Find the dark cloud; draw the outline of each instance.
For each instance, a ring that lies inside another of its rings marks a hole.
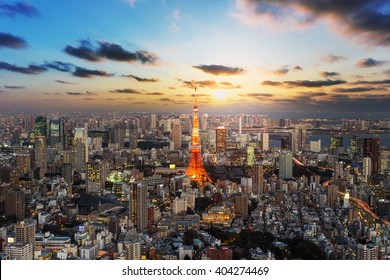
[[[273,94],[267,93],[249,93],[245,94],[245,96],[257,98],[268,98],[273,96]]]
[[[80,46],[76,47],[70,46],[72,45],[67,45],[64,50],[64,52],[68,54],[76,57],[82,59],[90,61],[95,62],[99,61],[103,59],[98,52],[98,51],[94,50],[91,44],[88,40],[79,40]]]
[[[0,31],[0,48],[5,47],[13,49],[22,49],[27,47],[28,46],[27,42],[23,39],[19,37],[12,35],[8,33],[1,33]]]
[[[310,87],[308,88],[321,87],[330,86],[342,84],[346,83],[346,81],[340,80],[331,80],[327,79],[329,80],[318,80],[314,81],[308,80],[285,81],[283,82],[265,81],[260,84],[268,86],[284,87],[286,88],[299,87]]]
[[[97,96],[97,94],[89,91],[86,91],[86,94],[90,96]]]
[[[390,16],[388,0],[355,0],[351,1],[329,0],[316,1],[302,0],[239,0],[237,5],[238,11],[235,16],[247,21],[251,21],[256,23],[265,24],[270,20],[280,23],[282,22],[290,27],[300,28],[313,24],[318,20],[322,20],[328,23],[335,31],[366,45],[379,45],[390,46]]]
[[[85,98],[82,99],[86,100],[97,100],[95,98],[85,97]]]
[[[30,75],[34,75],[39,74],[46,71],[48,70],[45,67],[37,65],[31,64],[27,67],[22,67],[7,63],[8,62],[0,61],[0,70],[5,70],[18,73]]]
[[[322,57],[323,62],[324,61],[330,63],[332,63],[345,60],[347,59],[346,57],[332,54],[328,54]]]
[[[113,98],[106,98],[105,100],[109,101],[113,101],[117,99]]]
[[[110,92],[115,93],[122,93],[137,94],[141,94],[143,93],[139,91],[134,89],[126,88],[124,89],[118,89],[110,91]]]
[[[194,97],[207,97],[205,98],[210,97],[212,96],[209,94],[192,94],[189,96]]]
[[[9,4],[1,2],[0,3],[0,15],[5,15],[13,18],[14,17],[19,14],[23,15],[27,17],[31,17],[40,16],[38,9],[31,5],[25,2],[17,2],[13,4]]]
[[[55,82],[62,84],[78,84],[74,82],[70,82],[62,80],[55,80]]]
[[[164,93],[160,92],[148,92],[150,93],[146,93],[146,95],[150,95],[157,96],[166,95]]]
[[[70,63],[67,63],[59,61],[54,61],[50,62],[45,62],[44,65],[45,67],[53,69],[58,71],[65,72],[72,72],[76,66]]]
[[[283,66],[285,67],[282,67],[278,69],[274,70],[271,70],[267,71],[268,73],[279,76],[286,75],[289,71],[289,70],[287,66]]]
[[[127,77],[132,78],[139,82],[159,82],[160,80],[156,78],[143,78],[133,75],[124,75],[124,77]]]
[[[65,92],[69,95],[77,96],[84,95],[85,95],[85,93],[77,92]]]
[[[163,102],[173,102],[175,101],[169,98],[160,98],[159,100]]]
[[[376,60],[372,58],[365,58],[360,60],[359,60],[356,65],[357,67],[361,68],[365,68],[377,66],[381,66],[385,64],[387,62],[385,61]]]
[[[177,97],[184,97],[184,94],[176,94]]]
[[[300,66],[298,65],[293,68],[294,71],[299,71],[304,69]]]
[[[26,87],[22,86],[18,86],[4,85],[4,88],[11,89],[23,89]]]
[[[354,82],[350,84],[357,85],[385,85],[389,84],[390,86],[390,79],[385,79],[383,80],[375,80],[371,81],[363,80],[359,80],[355,82]]]
[[[173,90],[177,89],[176,88],[171,86],[169,87],[168,88],[168,89]]]
[[[48,93],[47,92],[43,94],[48,95],[59,95],[62,94],[58,92]]]
[[[320,72],[319,75],[325,78],[337,76],[339,76],[339,73],[335,72],[331,72],[325,71],[324,72]]]
[[[344,93],[354,93],[359,92],[376,91],[380,90],[383,91],[389,91],[385,88],[367,87],[356,87],[354,88],[338,88],[334,89],[335,92]]]
[[[187,81],[178,79],[183,83],[183,86],[193,89],[195,88],[195,86],[200,88],[219,89],[234,89],[241,88],[241,85],[234,85],[229,82],[217,82],[213,80],[195,81]]]
[[[98,47],[93,46],[89,40],[79,40],[79,46],[75,47],[67,45],[64,50],[67,54],[89,61],[93,62],[97,62],[106,59],[117,61],[128,62],[132,63],[137,61],[146,64],[154,64],[158,58],[155,54],[144,50],[140,50],[133,52],[125,50],[121,45],[115,44],[103,41],[98,42]]]
[[[214,75],[220,75],[224,76],[233,75],[237,75],[241,74],[244,70],[243,68],[235,67],[231,67],[220,65],[215,65],[211,64],[213,65],[204,65],[192,66],[192,67],[200,70],[206,73],[208,73]]]
[[[90,78],[94,76],[98,76],[109,77],[114,75],[112,74],[110,74],[105,71],[101,70],[92,70],[80,67],[76,67],[74,71],[72,74],[77,77],[86,78]]]

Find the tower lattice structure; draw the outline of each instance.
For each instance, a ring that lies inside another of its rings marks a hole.
[[[190,160],[189,165],[186,171],[186,175],[190,177],[192,181],[195,181],[198,185],[202,185],[207,182],[213,182],[204,168],[202,160],[199,131],[198,108],[196,98],[193,109],[193,118],[192,139],[190,149]]]

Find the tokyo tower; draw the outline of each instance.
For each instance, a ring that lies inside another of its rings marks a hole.
[[[189,165],[186,171],[186,175],[190,177],[192,181],[195,181],[198,185],[202,185],[208,181],[213,182],[204,168],[202,161],[201,149],[199,133],[198,109],[196,98],[195,99],[193,110],[193,120],[192,139],[190,147],[190,160]],[[196,87],[195,90],[196,92]]]

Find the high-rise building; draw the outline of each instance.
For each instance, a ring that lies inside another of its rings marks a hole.
[[[362,154],[363,146],[363,138],[355,135],[351,137],[349,141],[349,145],[353,154],[360,155]]]
[[[16,242],[5,247],[5,252],[9,257],[10,260],[33,260],[34,254],[34,249],[32,243]]]
[[[247,157],[246,164],[249,166],[253,166],[255,159],[255,154],[254,147],[252,146],[248,146],[247,149]]]
[[[73,182],[73,176],[72,167],[71,163],[65,163],[61,165],[61,175],[64,179],[67,184],[72,184]]]
[[[39,136],[35,138],[35,168],[39,168],[39,179],[41,179],[44,177],[47,170],[47,157],[46,138],[43,136]]]
[[[201,125],[202,130],[205,130],[203,131],[207,130],[207,123],[208,125],[207,121],[208,115],[206,112],[205,114],[203,114],[201,123],[202,127]]]
[[[364,138],[363,147],[363,156],[366,157],[370,157],[371,159],[371,175],[375,175],[379,174],[380,166],[380,154],[381,150],[380,143],[380,138]]]
[[[330,146],[331,152],[332,154],[336,154],[338,150],[338,149],[343,147],[343,137],[341,136],[332,136],[330,139]]]
[[[291,179],[293,174],[292,169],[292,156],[291,152],[287,151],[285,151],[281,153],[279,159],[279,178],[284,179]]]
[[[261,165],[254,165],[252,168],[252,175],[253,183],[255,187],[255,194],[260,195],[262,195],[264,192],[263,183],[264,179],[263,170],[263,166]]]
[[[181,126],[180,122],[175,122],[173,123],[172,134],[172,140],[174,143],[174,149],[177,150],[181,149],[181,137],[182,133],[181,130]]]
[[[269,134],[265,132],[264,131],[261,135],[261,139],[262,151],[266,151],[269,150]]]
[[[47,136],[47,122],[46,118],[42,116],[39,116],[35,118],[35,127],[34,129],[35,137],[40,136],[48,137]]]
[[[100,194],[103,189],[104,189],[107,176],[107,164],[105,160],[97,160],[95,161],[90,161],[87,163],[87,167],[86,182],[87,187],[86,191],[89,193],[95,193]]]
[[[24,220],[25,218],[25,208],[26,210],[25,196],[24,192],[20,191],[13,190],[9,191],[5,194],[5,211],[6,215],[10,216],[19,220]]]
[[[63,149],[65,145],[65,130],[64,123],[63,119],[51,119],[49,123],[49,142],[51,146],[55,145],[59,145]]]
[[[185,198],[180,198],[176,197],[173,201],[172,206],[172,213],[176,215],[179,214],[186,213],[187,209],[187,199]]]
[[[334,164],[333,180],[336,185],[338,183],[336,183],[339,177],[343,178],[344,163],[341,161],[336,161]]]
[[[130,187],[129,202],[129,219],[133,226],[137,228],[138,231],[142,231],[146,229],[148,224],[147,214],[148,214],[147,210],[148,204],[148,197],[147,186],[143,185],[139,183],[135,183]]]
[[[216,152],[225,152],[226,150],[226,128],[224,127],[218,127],[216,130]]]
[[[338,185],[328,185],[327,188],[327,203],[328,207],[334,208],[336,206],[338,195],[338,189],[339,191]]]
[[[321,141],[320,139],[316,141],[310,140],[310,150],[313,152],[317,152],[317,153],[321,151],[322,147],[321,149]]]
[[[296,128],[295,131],[297,139],[297,145],[298,151],[303,151],[305,147],[306,137],[306,129],[302,128]]]
[[[35,220],[31,220],[27,219],[25,220],[20,222],[15,226],[16,242],[32,243],[34,249],[35,245],[35,237],[36,227]]]
[[[239,116],[239,135],[243,134],[242,133],[242,118],[243,117]]]
[[[358,260],[377,260],[378,258],[378,252],[379,254],[378,246],[371,242],[366,242],[365,240],[361,240],[357,243],[357,247],[356,254]]]
[[[30,174],[31,170],[32,170],[31,165],[31,158],[30,154],[25,153],[21,153],[16,155],[16,166],[19,173],[24,175],[26,174]]]
[[[369,179],[372,173],[372,162],[370,157],[363,157],[363,175],[366,181]]]
[[[126,248],[127,252],[126,260],[140,260],[141,258],[141,243],[139,240],[135,239],[132,240],[124,242],[124,247]]]
[[[85,165],[88,160],[88,144],[86,130],[83,128],[77,128],[76,127],[73,141],[74,161],[74,168],[77,172],[81,172],[85,169]]]
[[[291,151],[292,149],[291,140],[291,136],[282,136],[281,139],[281,149],[283,150],[287,150]]]
[[[244,219],[248,218],[248,206],[249,202],[248,195],[244,194],[239,194],[234,197],[235,198],[234,203],[235,209],[235,213],[238,214]]]
[[[157,121],[156,123],[157,117],[156,119],[156,114],[151,114],[150,119],[150,127],[152,130],[156,128],[156,125]]]

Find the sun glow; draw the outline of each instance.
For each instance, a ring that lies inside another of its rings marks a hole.
[[[217,91],[213,91],[213,94],[212,92],[214,98],[217,100],[222,100],[226,98],[227,96],[226,97],[226,92],[223,90],[215,90]]]

